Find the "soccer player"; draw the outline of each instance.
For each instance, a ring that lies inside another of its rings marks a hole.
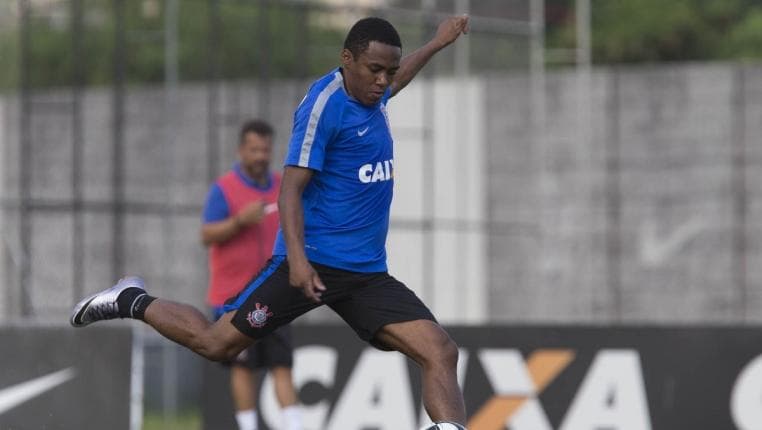
[[[141,319],[165,336],[212,360],[229,360],[253,342],[323,303],[342,317],[364,339],[379,349],[400,351],[421,366],[423,403],[432,420],[461,428],[466,419],[463,398],[456,379],[457,346],[425,306],[411,290],[387,273],[385,245],[392,196],[394,159],[386,106],[390,98],[406,86],[434,54],[468,31],[468,16],[455,16],[442,21],[430,42],[402,58],[400,36],[390,23],[380,18],[365,18],[352,25],[340,54],[341,65],[313,83],[296,111],[279,197],[280,226],[271,260],[240,294],[225,305],[225,314],[213,325],[194,307],[148,296],[141,278],[126,277],[111,288],[84,299],[75,306],[70,322],[77,327],[99,320],[119,317]]]
[[[238,159],[232,170],[218,178],[209,191],[204,209],[204,223],[201,229],[202,242],[209,248],[210,279],[207,300],[212,309],[215,320],[224,315],[224,301],[237,294],[257,273],[270,257],[278,226],[277,201],[281,179],[279,174],[270,171],[273,131],[269,124],[260,120],[251,120],[244,124],[239,132]],[[293,351],[289,324],[285,325],[243,351],[230,364],[230,384],[239,430],[257,430],[256,398],[254,394],[255,371],[268,368],[274,380],[276,397],[281,408],[283,430],[301,430],[300,414],[292,378]]]

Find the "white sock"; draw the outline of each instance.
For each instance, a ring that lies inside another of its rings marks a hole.
[[[281,409],[282,420],[284,424],[284,430],[302,430],[301,408],[297,405],[291,405]]]
[[[239,430],[257,430],[257,413],[255,409],[251,409],[249,410],[237,411],[235,415]]]

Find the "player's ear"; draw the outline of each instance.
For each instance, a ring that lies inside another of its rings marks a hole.
[[[350,64],[354,62],[354,57],[352,53],[349,49],[345,48],[341,50],[341,52],[340,56],[342,64],[345,67],[349,66]]]

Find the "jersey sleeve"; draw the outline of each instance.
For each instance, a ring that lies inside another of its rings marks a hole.
[[[221,188],[216,182],[210,189],[207,195],[203,213],[203,223],[210,223],[222,221],[229,217],[229,208]]]
[[[341,81],[334,85],[334,81],[321,91],[311,91],[296,110],[294,117],[294,123],[285,162],[285,166],[298,166],[318,170],[322,170],[327,145],[337,134],[342,113],[340,104],[331,102],[331,95],[338,89]]]

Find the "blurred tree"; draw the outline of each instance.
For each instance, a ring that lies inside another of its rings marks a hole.
[[[592,41],[593,59],[595,63],[613,63],[703,60],[747,58],[760,58],[760,28],[758,15],[762,14],[762,4],[757,0],[592,0]],[[547,42],[549,47],[570,49],[575,46],[574,0],[547,0],[548,34]]]
[[[0,94],[5,89],[15,86],[18,82],[19,63],[18,52],[18,44],[17,33],[7,31],[9,26],[0,26],[0,28],[5,28],[5,31],[0,30],[0,64],[5,65],[0,68]]]
[[[723,57],[735,59],[758,59],[762,58],[762,7],[753,9],[734,27],[724,39],[724,43],[721,46],[720,51]]]
[[[308,4],[276,1],[256,2],[233,0],[217,0],[219,15],[219,44],[209,47],[211,0],[183,0],[178,2],[178,40],[179,72],[181,80],[202,80],[206,78],[212,52],[217,60],[221,79],[245,79],[257,77],[262,69],[263,55],[267,60],[266,69],[272,77],[286,78],[324,73],[326,65],[336,65],[338,50],[331,50],[329,59],[324,46],[339,46],[343,40],[343,31],[321,24],[314,11],[306,10]],[[29,45],[29,67],[25,76],[32,87],[67,86],[71,81],[73,60],[83,63],[85,85],[104,85],[112,81],[114,57],[115,25],[114,0],[82,0],[83,30],[79,35],[84,55],[76,59],[72,54],[72,35],[69,1],[36,4],[30,2],[31,12],[28,23]],[[123,53],[127,80],[131,82],[161,82],[164,77],[164,1],[159,0],[121,1],[124,14],[125,48]],[[0,73],[0,89],[17,87],[21,64],[19,40],[21,17],[12,22],[5,16],[9,25],[0,25],[0,57],[6,67]],[[266,24],[267,35],[262,32],[262,23]]]
[[[179,4],[179,74],[181,80],[205,80],[211,60],[216,59],[220,77],[224,79],[251,79],[263,73],[280,78],[314,76],[334,65],[346,29],[331,25],[330,13],[304,1],[180,0]],[[612,63],[762,58],[762,2],[758,0],[592,0],[593,59],[595,63]],[[71,4],[69,0],[54,2],[28,3],[32,8],[29,21],[29,67],[25,76],[32,87],[66,86],[71,82],[73,61],[82,62],[85,85],[105,85],[112,81],[114,57],[114,4],[121,4],[124,9],[125,49],[123,53],[128,82],[161,82],[164,77],[164,0],[81,0],[83,13],[81,39],[83,55],[76,59],[72,54]],[[15,7],[19,3],[0,0],[0,60],[5,67],[0,68],[0,89],[16,87],[20,82],[20,19]],[[575,47],[574,0],[546,0],[547,47],[569,51]],[[491,62],[479,65],[483,70],[517,57],[513,50],[521,51],[520,40],[507,40],[500,47],[491,38],[474,35],[492,56],[476,55],[475,62],[487,57]],[[526,3],[517,0],[493,1],[474,3],[482,13],[511,17],[526,15]],[[210,17],[213,1],[217,2],[219,17],[219,41],[210,47]],[[420,8],[420,0],[399,0],[396,4]],[[567,56],[560,59],[549,58],[551,62],[569,63],[572,59]],[[413,35],[414,29],[400,28]],[[479,54],[480,48],[474,47],[472,52]]]
[[[700,54],[706,34],[701,27],[701,20],[697,10],[690,5],[691,0],[673,0],[666,2],[660,0],[608,1],[595,1],[594,12],[592,17],[593,33],[593,59],[598,60],[620,62],[696,59]]]

